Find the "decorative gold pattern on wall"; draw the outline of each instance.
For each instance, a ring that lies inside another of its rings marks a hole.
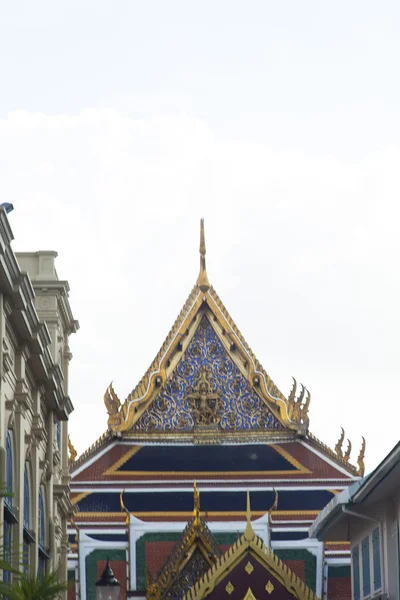
[[[234,591],[234,587],[232,583],[229,581],[225,588],[225,589],[229,595]]]
[[[274,586],[271,581],[268,581],[268,582],[265,587],[265,589],[269,595],[270,594],[273,592],[274,588]]]
[[[244,600],[257,600],[254,595],[250,587],[249,587],[247,592],[243,599]]]

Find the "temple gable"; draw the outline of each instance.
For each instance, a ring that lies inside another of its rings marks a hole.
[[[187,591],[193,587],[210,568],[215,565],[221,554],[218,544],[206,523],[200,516],[200,494],[195,482],[194,487],[194,504],[193,517],[188,523],[181,537],[176,544],[173,551],[161,570],[154,579],[148,571],[147,575],[146,596],[147,600],[181,600]]]
[[[272,413],[241,372],[227,352],[208,319],[204,314],[193,337],[176,368],[169,378],[164,387],[149,408],[135,424],[131,430],[144,432],[159,431],[189,431],[208,428],[226,431],[261,429],[279,429],[283,426]]]
[[[229,597],[233,600],[250,600],[268,597],[273,594],[273,598],[284,600],[318,600],[314,592],[290,570],[254,532],[251,521],[250,498],[247,492],[247,523],[244,533],[234,545],[223,555],[219,559],[187,593],[183,600],[201,600],[206,597],[211,600]]]

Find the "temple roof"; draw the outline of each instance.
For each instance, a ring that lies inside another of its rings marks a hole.
[[[108,431],[91,448],[72,464],[73,470],[107,445],[113,438],[134,439],[137,443],[148,442],[168,443],[174,441],[193,443],[201,439],[201,443],[244,443],[264,441],[279,443],[302,439],[354,475],[358,474],[357,469],[349,463],[350,452],[343,453],[340,442],[334,452],[308,432],[310,395],[303,385],[298,393],[296,380],[288,397],[279,390],[255,356],[214,289],[209,283],[205,260],[204,224],[201,220],[200,255],[200,271],[197,281],[156,357],[139,383],[121,404],[111,383],[106,391],[104,399],[108,414]]]
[[[214,335],[213,345],[220,344],[219,353],[224,353],[229,368],[234,365],[234,374],[238,380],[240,374],[246,380],[251,404],[257,403],[258,398],[272,417],[281,428],[305,433],[308,428],[308,414],[310,395],[303,386],[296,399],[296,383],[287,399],[277,387],[255,356],[246,342],[214,289],[209,285],[205,262],[204,224],[202,219],[201,224],[200,259],[200,272],[197,282],[156,357],[141,380],[122,404],[111,385],[106,392],[104,399],[109,414],[108,427],[115,433],[123,433],[132,432],[136,425],[160,395],[180,363],[185,357],[186,350],[190,350],[192,341],[201,326],[209,327],[210,335]],[[219,382],[215,377],[207,379],[206,371],[214,362],[212,358],[199,366],[197,381],[191,381],[192,393],[194,384],[209,386],[206,395],[216,394]],[[175,431],[175,427],[169,424],[168,431]],[[207,402],[202,402],[203,409]],[[213,349],[208,347],[207,352]],[[220,395],[224,396],[223,389]]]

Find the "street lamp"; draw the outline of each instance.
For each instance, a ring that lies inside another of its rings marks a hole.
[[[120,600],[120,582],[116,579],[112,570],[109,564],[109,559],[107,559],[107,563],[105,568],[102,574],[100,579],[96,583],[96,600]]]

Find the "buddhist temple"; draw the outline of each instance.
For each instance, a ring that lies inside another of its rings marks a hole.
[[[78,458],[71,443],[71,499],[76,511],[69,530],[70,549],[68,567],[71,584],[69,600],[95,600],[95,585],[108,559],[121,586],[121,598],[196,600],[203,598],[302,598],[327,597],[331,600],[351,599],[349,546],[344,542],[326,544],[308,536],[309,527],[331,498],[364,475],[364,442],[355,467],[350,461],[351,443],[344,449],[344,430],[333,451],[311,434],[309,427],[310,392],[295,381],[286,396],[279,390],[251,350],[207,277],[204,224],[201,220],[200,241],[200,270],[197,281],[152,365],[123,402],[110,384],[103,398],[108,415],[107,432]],[[244,568],[249,564],[255,576],[251,578]],[[247,495],[251,498],[251,516]]]

